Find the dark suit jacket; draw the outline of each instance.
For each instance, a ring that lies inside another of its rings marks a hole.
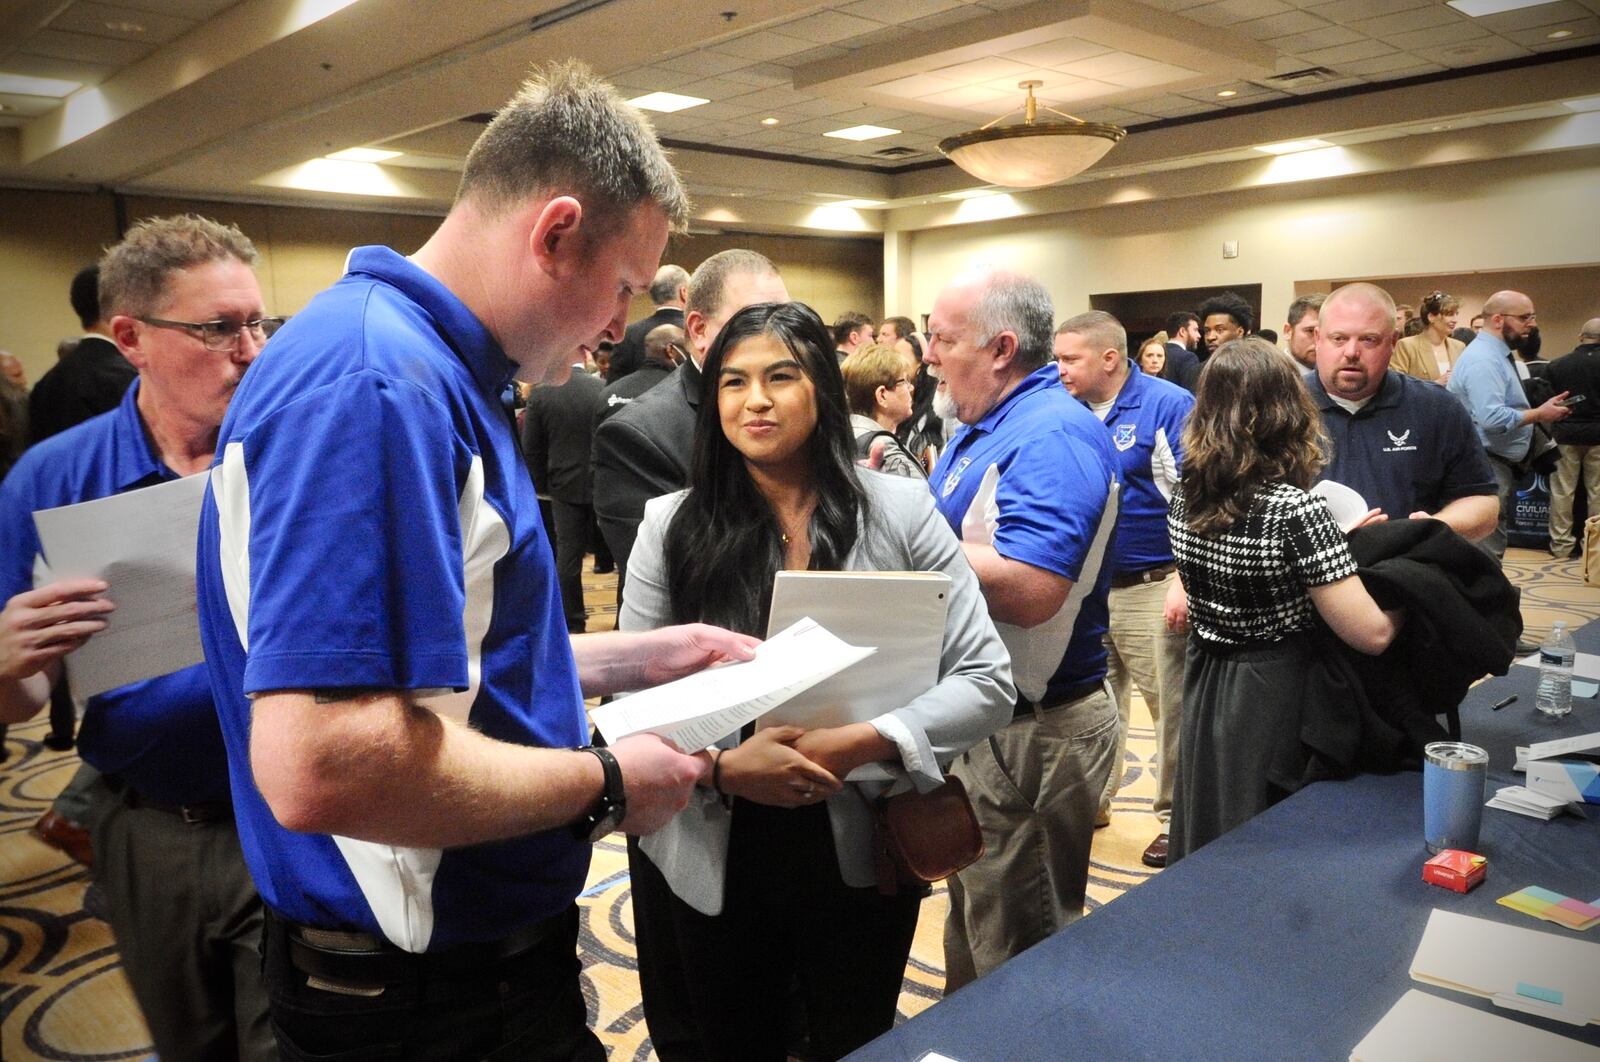
[[[30,441],[35,443],[93,417],[117,407],[137,372],[109,339],[91,334],[82,339],[74,349],[41,377],[29,396]]]
[[[659,308],[655,313],[628,326],[621,341],[614,348],[607,377],[607,383],[614,383],[636,371],[645,363],[644,350],[644,338],[655,328],[664,324],[673,324],[683,328],[685,319],[684,310],[673,307]]]
[[[1586,399],[1574,406],[1571,416],[1552,425],[1552,433],[1558,443],[1577,445],[1592,445],[1600,443],[1600,343],[1581,344],[1568,354],[1552,361],[1545,373],[1554,393],[1569,391],[1575,396],[1583,395]],[[1590,499],[1590,512],[1600,509],[1600,501]]]
[[[1166,345],[1167,364],[1162,376],[1193,393],[1201,364],[1196,354],[1190,351],[1180,343],[1169,341]]]
[[[575,368],[566,384],[555,387],[536,387],[529,398],[523,421],[523,450],[536,486],[540,493],[572,504],[589,504],[592,499],[590,472],[594,409],[604,385],[598,377]]]
[[[594,435],[594,505],[599,528],[623,572],[648,500],[685,488],[692,456],[700,396],[700,372],[692,361],[685,361],[665,380],[600,424]]]
[[[595,423],[596,427],[669,377],[674,370],[673,365],[647,360],[639,369],[606,386],[600,397],[595,413]]]

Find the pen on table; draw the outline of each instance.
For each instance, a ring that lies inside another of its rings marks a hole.
[[[1513,694],[1502,699],[1492,705],[1492,710],[1497,711],[1515,702],[1519,699],[1517,694]]]

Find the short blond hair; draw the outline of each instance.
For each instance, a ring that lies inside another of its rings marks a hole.
[[[871,417],[877,409],[876,391],[880,387],[893,389],[906,374],[906,359],[894,347],[875,343],[864,346],[846,358],[841,365],[847,403],[851,412]]]
[[[134,224],[119,243],[109,249],[99,263],[98,296],[102,321],[116,314],[149,315],[160,308],[166,296],[166,286],[174,273],[214,261],[233,259],[253,268],[259,257],[251,241],[235,225],[226,225],[193,213],[166,217],[144,219]]]

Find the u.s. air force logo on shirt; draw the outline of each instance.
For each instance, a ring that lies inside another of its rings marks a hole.
[[[1415,451],[1419,448],[1410,442],[1413,429],[1408,429],[1398,433],[1394,431],[1386,430],[1387,435],[1390,445],[1382,447],[1382,451],[1386,453]]]
[[[1136,444],[1136,424],[1120,424],[1113,431],[1113,443],[1119,451],[1126,451]]]
[[[959,483],[961,475],[971,462],[971,457],[963,457],[953,466],[947,474],[941,488],[941,497],[948,497],[955,490]]]

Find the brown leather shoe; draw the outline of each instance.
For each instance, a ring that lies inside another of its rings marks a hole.
[[[47,811],[31,828],[33,833],[46,844],[63,852],[75,861],[87,867],[93,866],[93,853],[88,828],[59,815],[53,809]]]
[[[1165,868],[1168,860],[1169,833],[1161,833],[1147,847],[1141,855],[1141,860],[1144,865],[1158,869]]]

